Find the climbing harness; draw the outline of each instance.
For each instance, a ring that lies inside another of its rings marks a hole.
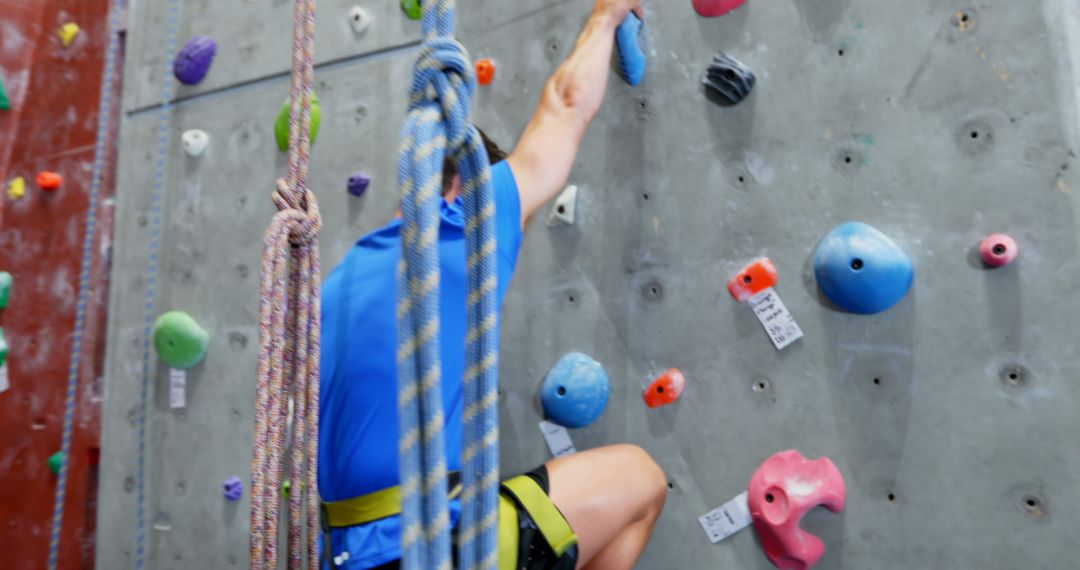
[[[73,332],[63,424],[58,479],[55,496],[47,567],[51,570],[57,569],[69,470],[69,462],[83,346],[87,304],[89,295],[94,245],[97,233],[98,208],[109,142],[109,124],[111,116],[123,1],[115,0],[111,9],[108,44],[106,49],[95,146],[95,152],[83,243],[75,324]]]
[[[260,343],[252,468],[252,496],[250,549],[252,569],[276,569],[281,488],[286,454],[290,457],[289,479],[298,490],[289,494],[288,568],[319,568],[317,478],[320,335],[320,268],[318,237],[322,222],[315,196],[307,187],[307,180],[311,139],[315,0],[295,0],[295,10],[288,171],[286,179],[279,179],[272,198],[278,210],[265,233],[261,274]],[[288,432],[290,399],[294,405],[291,436]]]
[[[415,65],[408,115],[404,124],[398,172],[403,223],[398,295],[399,441],[402,500],[402,563],[404,570],[448,570],[451,566],[451,544],[449,519],[439,337],[439,296],[440,274],[438,241],[443,163],[448,151],[459,166],[466,220],[467,306],[466,366],[463,380],[464,392],[462,474],[463,483],[461,528],[458,541],[461,569],[496,570],[498,552],[498,460],[496,262],[495,203],[488,158],[477,129],[469,123],[469,112],[476,81],[465,48],[454,39],[455,9],[454,0],[425,0],[423,14],[424,40]]]

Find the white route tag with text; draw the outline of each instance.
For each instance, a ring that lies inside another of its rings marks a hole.
[[[776,348],[781,350],[803,337],[803,332],[790,313],[779,296],[772,287],[753,295],[748,301],[755,314],[761,323]]]
[[[540,428],[546,440],[548,446],[554,457],[560,457],[577,453],[569,434],[565,427],[549,421],[545,420],[539,423]]]
[[[748,493],[744,491],[723,505],[699,517],[699,522],[705,531],[711,543],[715,544],[744,528],[752,523],[752,519],[748,505]]]
[[[170,408],[175,409],[186,407],[186,371],[178,369],[170,369],[170,387],[169,396]]]
[[[0,393],[1,393],[9,389],[10,387],[9,373],[7,363],[4,363],[0,368]]]

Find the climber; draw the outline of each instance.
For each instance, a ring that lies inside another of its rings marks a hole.
[[[397,569],[400,556],[400,517],[396,343],[397,265],[401,255],[400,218],[359,240],[327,279],[323,286],[319,486],[327,532],[323,545],[325,564],[352,569]],[[551,460],[514,481],[538,491],[517,503],[519,555],[512,568],[541,569],[601,568],[632,569],[649,539],[667,497],[666,475],[646,451],[634,445],[613,445]],[[524,225],[561,190],[567,180],[583,136],[601,107],[608,80],[616,27],[632,11],[641,16],[641,0],[598,0],[572,53],[546,84],[538,108],[508,157],[485,135],[496,201],[499,304],[504,299],[517,259]],[[444,170],[439,244],[441,271],[440,290],[442,393],[445,408],[447,464],[453,488],[461,468],[466,289],[465,251],[460,181],[453,164],[448,161]],[[461,507],[456,499],[450,506],[452,524],[457,524]]]

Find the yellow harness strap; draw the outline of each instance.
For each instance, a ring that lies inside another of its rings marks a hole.
[[[577,544],[577,538],[562,514],[535,480],[528,476],[522,475],[511,479],[503,483],[502,489],[514,499],[526,510],[557,557],[561,557],[572,547]]]
[[[322,503],[329,528],[349,527],[367,523],[400,514],[402,502],[401,491],[399,485],[362,496],[335,502],[328,502]],[[462,487],[458,482],[450,490],[449,499],[455,498],[461,493]]]

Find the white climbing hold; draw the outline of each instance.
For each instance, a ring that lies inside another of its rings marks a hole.
[[[371,22],[371,18],[367,11],[358,6],[354,6],[349,12],[349,19],[351,27],[355,33],[360,34],[364,32],[369,26]]]
[[[562,225],[570,225],[574,223],[577,194],[578,188],[574,184],[566,188],[556,199],[552,207],[546,224],[550,227]]]
[[[202,155],[209,143],[209,135],[204,131],[197,129],[192,129],[184,132],[182,136],[182,144],[185,152],[188,156],[195,157]]]

